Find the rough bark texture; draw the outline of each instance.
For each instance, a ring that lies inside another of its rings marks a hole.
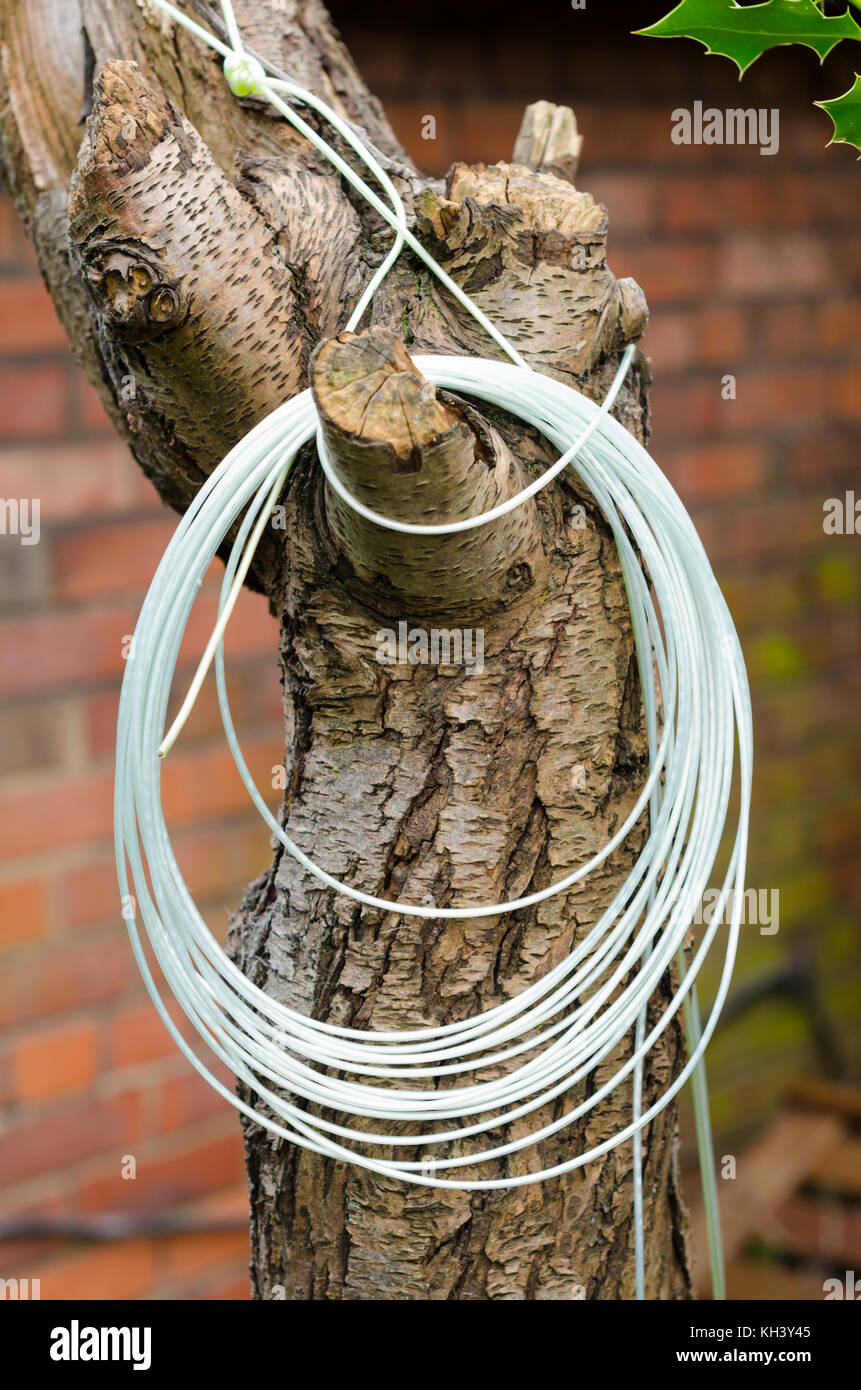
[[[76,350],[137,459],[167,501],[180,510],[238,436],[311,379],[331,454],[349,485],[373,507],[413,520],[463,516],[506,497],[553,457],[545,441],[510,417],[437,393],[414,371],[409,352],[499,354],[417,260],[405,255],[375,300],[370,333],[340,335],[345,312],[390,241],[390,233],[301,138],[254,101],[237,102],[225,88],[217,59],[140,0],[0,0],[3,153],[9,182]],[[282,817],[327,870],[381,896],[463,905],[518,896],[560,877],[593,855],[627,812],[645,775],[646,753],[627,605],[614,546],[596,506],[570,476],[497,525],[438,541],[407,541],[361,521],[328,492],[312,452],[294,467],[284,501],[286,525],[266,538],[252,576],[281,620],[287,781]],[[247,1126],[255,1293],[291,1299],[622,1299],[633,1295],[631,1145],[561,1180],[485,1196],[410,1189],[310,1155]],[[607,213],[572,185],[581,145],[572,112],[541,102],[527,112],[512,164],[453,168],[443,186],[414,171],[356,73],[318,0],[287,0],[284,8],[237,4],[248,46],[333,102],[383,153],[420,237],[532,364],[601,398],[626,343],[643,332],[647,308],[634,282],[616,281],[606,264]],[[320,1017],[363,1028],[409,1028],[463,1018],[515,994],[555,965],[591,927],[635,856],[644,831],[572,893],[515,916],[446,924],[372,913],[321,888],[282,853],[249,892],[232,927],[231,946],[245,971],[272,996]],[[645,1132],[646,1288],[651,1298],[690,1297],[671,1107]],[[380,632],[399,624],[484,631],[484,668],[379,662]],[[510,1159],[512,1174],[559,1161],[628,1121],[629,1092],[543,1146]],[[639,361],[615,411],[637,438],[647,437],[647,367]],[[679,1066],[684,1044],[674,1027],[650,1059],[646,1097],[659,1095]],[[188,6],[219,27],[207,4]]]

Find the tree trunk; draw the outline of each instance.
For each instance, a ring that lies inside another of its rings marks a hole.
[[[230,446],[271,409],[311,381],[331,453],[352,490],[376,509],[411,520],[456,518],[495,505],[556,456],[543,439],[508,416],[437,392],[415,372],[409,352],[500,353],[414,257],[405,254],[376,298],[369,327],[356,336],[341,333],[345,312],[390,244],[391,233],[300,136],[255,100],[239,102],[226,89],[217,58],[142,0],[2,0],[2,145],[8,180],[75,350],[144,471],[180,511]],[[634,803],[648,764],[626,595],[611,534],[592,499],[570,474],[498,523],[448,538],[409,539],[368,524],[333,497],[309,448],[289,475],[283,527],[269,532],[250,576],[280,618],[286,742],[283,823],[328,871],[375,895],[459,906],[522,896],[566,875],[598,850]],[[292,1299],[614,1299],[634,1296],[631,1143],[564,1178],[486,1195],[410,1187],[307,1153],[247,1124],[255,1294]],[[648,314],[639,288],[606,268],[606,211],[573,185],[580,142],[572,112],[542,102],[528,109],[511,164],[453,167],[443,185],[416,172],[356,73],[319,0],[289,0],[278,9],[239,1],[236,12],[248,46],[333,103],[381,150],[419,237],[533,365],[601,400],[626,343],[642,334]],[[365,1029],[405,1029],[462,1019],[509,998],[546,973],[587,933],[632,865],[646,827],[575,890],[512,916],[453,922],[385,916],[330,893],[278,848],[270,870],[249,890],[231,927],[230,946],[246,973],[271,996],[323,1019]],[[676,1160],[676,1111],[670,1105],[643,1134],[647,1297],[691,1297]],[[483,633],[483,663],[414,665],[377,659],[386,634],[401,625]],[[609,1135],[630,1118],[630,1088],[547,1142],[496,1165],[498,1177],[554,1164]],[[647,365],[638,360],[614,412],[641,441],[647,437]],[[680,1029],[671,1026],[648,1062],[646,1100],[662,1093],[684,1058]],[[590,1084],[599,1084],[633,1048],[630,1036]],[[220,31],[214,11],[196,0],[187,7]],[[526,1121],[533,1128],[560,1113],[549,1108]]]

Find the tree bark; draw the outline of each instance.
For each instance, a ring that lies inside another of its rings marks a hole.
[[[410,352],[500,353],[414,256],[404,255],[376,297],[365,332],[342,334],[345,312],[390,244],[391,232],[305,142],[255,100],[239,102],[225,88],[219,62],[143,0],[0,0],[0,136],[8,181],[77,354],[139,462],[167,502],[181,511],[229,447],[268,411],[311,381],[332,458],[354,492],[379,510],[415,521],[465,516],[508,497],[555,457],[545,440],[507,415],[437,392],[414,370]],[[592,499],[571,474],[495,525],[440,539],[405,538],[362,521],[329,491],[310,448],[290,471],[282,528],[268,533],[251,575],[281,621],[287,783],[281,815],[292,836],[332,873],[375,895],[461,906],[523,895],[567,874],[600,848],[634,802],[648,765],[627,601],[612,536]],[[293,1148],[251,1123],[245,1127],[252,1218],[252,1282],[257,1297],[299,1299],[614,1299],[634,1296],[631,1144],[562,1179],[486,1195],[411,1188]],[[528,109],[512,164],[454,167],[443,184],[420,176],[398,144],[317,0],[288,0],[283,8],[236,4],[247,45],[335,104],[381,151],[424,243],[536,367],[600,399],[648,314],[638,286],[615,279],[606,264],[607,212],[573,184],[581,144],[572,111],[541,102]],[[468,1017],[516,994],[558,963],[588,931],[627,872],[647,830],[644,823],[612,859],[576,889],[515,915],[449,923],[380,914],[330,893],[276,848],[271,869],[250,888],[232,925],[229,946],[247,974],[273,997],[324,1019],[365,1029],[413,1028]],[[691,1297],[677,1170],[675,1108],[670,1105],[644,1133],[647,1296]],[[378,661],[381,635],[401,624],[483,633],[483,666]],[[598,1142],[630,1118],[630,1090],[539,1147],[516,1154],[494,1174],[533,1172]],[[639,358],[614,412],[641,441],[648,436],[648,368]],[[672,1026],[648,1061],[646,1102],[663,1091],[684,1059],[681,1032]],[[632,1049],[630,1037],[589,1084],[598,1085]],[[211,7],[193,0],[189,9],[220,27]],[[527,1121],[531,1129],[562,1112],[550,1108]]]

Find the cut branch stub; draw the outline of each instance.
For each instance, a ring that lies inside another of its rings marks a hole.
[[[527,106],[514,149],[513,162],[539,172],[552,174],[573,184],[576,176],[583,140],[579,132],[575,113],[571,108],[546,101],[539,101]]]
[[[445,197],[428,187],[416,199],[418,226],[434,255],[512,342],[524,349],[531,366],[553,375],[579,380],[643,333],[649,319],[644,293],[632,279],[617,280],[606,264],[607,211],[590,196],[550,173],[536,173],[517,164],[498,164],[487,167],[457,164],[448,175]],[[482,329],[469,327],[460,333],[476,354],[494,355]],[[435,344],[420,314],[411,321],[417,339]]]
[[[331,461],[349,490],[367,506],[394,519],[422,524],[450,523],[488,510],[520,491],[526,480],[500,437],[471,406],[441,395],[418,372],[394,331],[376,328],[359,335],[345,333],[320,345],[312,361],[312,387]],[[502,608],[542,581],[546,566],[536,506],[532,500],[490,524],[448,536],[412,536],[390,531],[364,519],[327,487],[325,512],[337,547],[352,569],[357,593],[375,609],[387,611],[407,600],[415,617],[464,611],[488,613]]]

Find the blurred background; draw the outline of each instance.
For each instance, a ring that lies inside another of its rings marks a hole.
[[[845,44],[820,68],[813,52],[787,49],[765,56],[739,86],[734,66],[689,42],[636,39],[628,31],[661,17],[670,4],[540,1],[512,12],[483,0],[421,7],[333,0],[329,7],[370,87],[382,98],[397,134],[422,169],[442,175],[453,162],[509,159],[525,104],[542,97],[574,106],[585,141],[577,183],[609,207],[611,269],[642,284],[653,316],[644,345],[654,365],[652,452],[693,514],[738,625],[753,687],[757,753],[749,884],[757,890],[761,916],[745,925],[732,998],[708,1058],[733,1297],[822,1298],[825,1280],[861,1267],[861,1160],[859,1080],[859,766],[861,535],[824,533],[824,504],[861,486],[861,238],[856,151],[827,144],[832,123],[811,101],[846,91],[856,57]],[[0,498],[40,498],[40,544],[0,536],[0,1103],[0,1277],[40,1278],[42,1297],[247,1298],[246,1199],[238,1119],[180,1058],[144,995],[119,916],[111,839],[114,719],[126,648],[147,584],[176,523],[119,442],[73,358],[9,200],[0,197]],[[269,859],[268,839],[229,760],[211,690],[200,703],[167,778],[167,809],[182,870],[215,931]],[[227,641],[235,715],[253,772],[261,781],[283,757],[276,628],[260,598],[246,594]],[[767,158],[752,146],[673,145],[670,113],[700,100],[707,106],[780,108],[780,152]],[[209,632],[215,603],[214,574],[197,612],[185,669]],[[695,1168],[692,1122],[684,1110],[682,1162]],[[687,1186],[697,1227],[696,1177]]]

